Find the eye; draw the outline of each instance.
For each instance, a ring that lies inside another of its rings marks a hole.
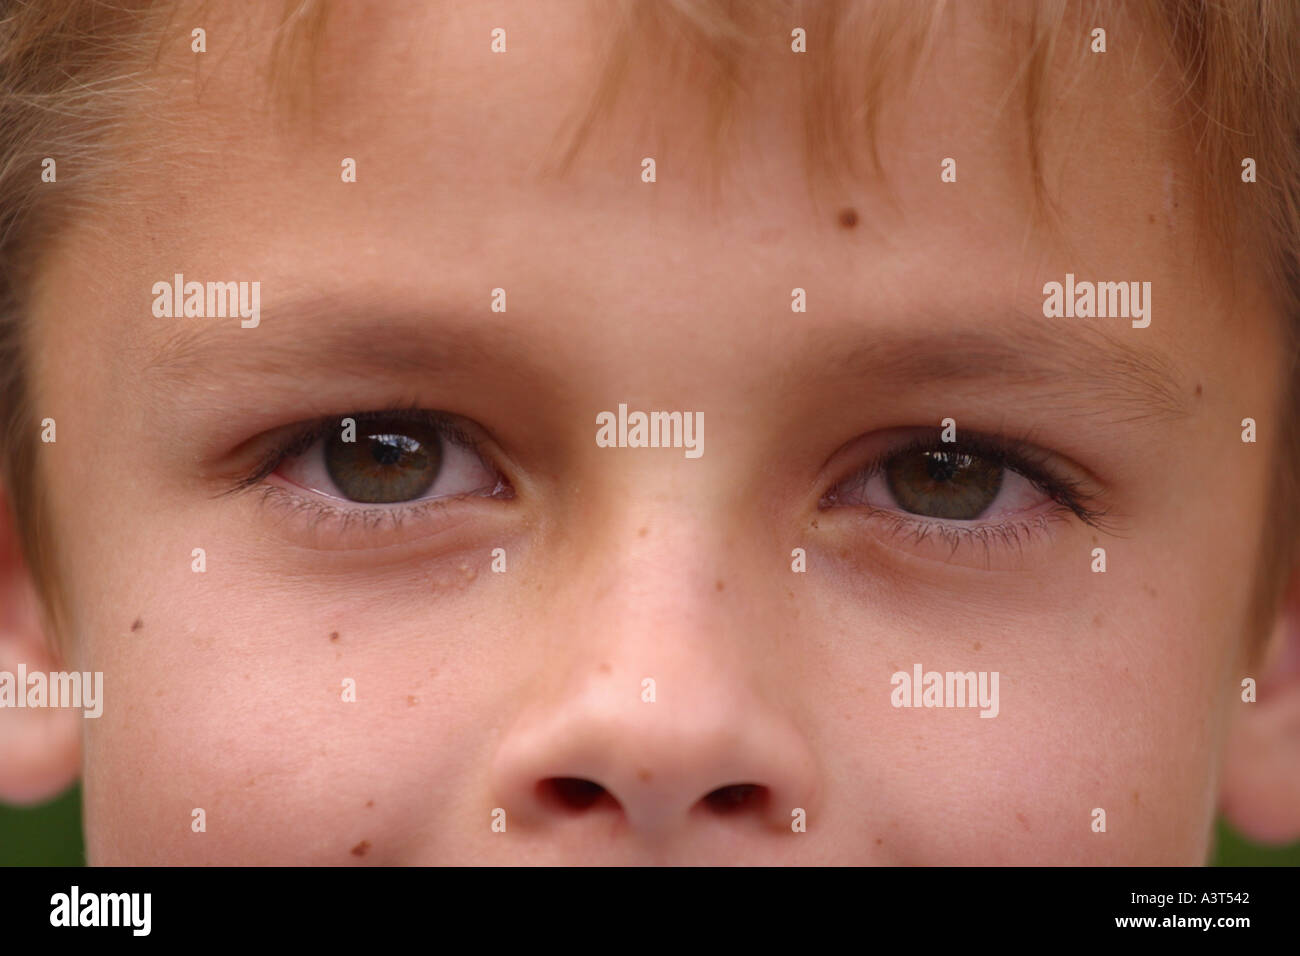
[[[326,497],[361,504],[398,504],[452,496],[487,494],[500,490],[501,477],[478,453],[467,432],[439,413],[421,412],[361,413],[322,423],[292,441],[270,473],[285,481]]]
[[[951,556],[966,542],[981,544],[990,557],[997,547],[1019,550],[1056,520],[1074,517],[1099,528],[1104,512],[1094,507],[1099,496],[1081,471],[1036,446],[968,432],[959,443],[945,443],[932,434],[923,434],[908,441],[894,437],[893,444],[833,488],[821,501],[821,509],[842,508],[860,511],[877,534],[885,535],[892,544],[922,553]]]

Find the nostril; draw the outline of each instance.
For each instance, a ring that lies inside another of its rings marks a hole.
[[[538,786],[539,796],[546,802],[571,810],[584,810],[589,808],[607,794],[606,789],[599,784],[589,780],[578,778],[559,777],[542,780]]]
[[[767,800],[768,791],[766,787],[754,784],[735,784],[716,789],[705,796],[704,801],[710,810],[719,814],[731,814],[748,810],[761,809]]]

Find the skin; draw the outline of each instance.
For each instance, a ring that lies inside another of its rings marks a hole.
[[[536,175],[555,132],[591,92],[601,25],[582,11],[513,3],[485,18],[458,7],[389,18],[341,11],[324,36],[316,127],[287,130],[265,109],[265,34],[209,17],[198,94],[186,20],[155,70],[159,85],[117,134],[124,168],[103,187],[111,202],[65,229],[44,258],[31,301],[34,407],[58,422],[58,441],[40,451],[70,610],[65,667],[105,672],[103,718],[48,712],[9,726],[3,796],[30,799],[81,772],[90,863],[859,863],[1198,864],[1207,858],[1216,805],[1264,837],[1295,838],[1295,745],[1278,715],[1299,697],[1281,661],[1295,633],[1281,616],[1270,644],[1247,627],[1282,396],[1279,321],[1248,265],[1201,248],[1184,144],[1165,132],[1149,52],[1114,54],[1064,98],[1041,144],[1060,228],[1033,219],[1026,131],[1016,108],[993,113],[1018,61],[1008,38],[958,8],[908,101],[895,97],[876,134],[885,174],[842,185],[819,207],[806,193],[794,57],[748,79],[764,109],[738,112],[725,189],[711,197],[701,170],[706,105],[689,91],[664,96],[656,71],[635,60],[624,95],[564,179]],[[397,405],[443,410],[473,422],[514,497],[463,497],[377,527],[293,514],[256,490],[224,496],[276,428]],[[1004,534],[951,546],[857,503],[827,507],[823,497],[905,436],[933,435],[948,416],[960,434],[1023,436],[1096,493],[1107,527],[1062,514],[1009,545]],[[1043,285],[1065,277],[1152,282],[1152,323],[1042,317]],[[261,281],[262,320],[153,317],[151,286],[179,271],[191,279]],[[595,415],[618,408],[704,412],[704,453],[596,446]],[[999,672],[1000,712],[892,706],[892,673],[924,670]],[[11,615],[7,659],[54,662],[31,612]],[[605,788],[588,808],[565,806],[541,781],[584,778]],[[1151,394],[1118,383],[1125,363],[1161,369],[1167,382]],[[707,795],[742,782],[766,788],[726,814]],[[1242,704],[1240,679],[1274,674],[1269,701]],[[987,361],[975,335],[1002,334],[1014,355]],[[1256,742],[1252,767],[1224,773],[1240,740]],[[488,31],[506,25],[509,54],[487,54]],[[365,374],[357,356],[366,341],[387,368]],[[358,182],[339,181],[341,158],[357,158]],[[1259,443],[1240,441],[1244,416],[1259,422]],[[958,158],[957,183],[939,181],[945,156]],[[657,158],[657,182],[641,182],[641,157]],[[790,312],[793,287],[807,289],[808,312]],[[489,309],[496,287],[507,289],[508,312]],[[1092,573],[1093,548],[1106,549],[1107,573]],[[808,832],[791,832],[792,809],[806,811]]]

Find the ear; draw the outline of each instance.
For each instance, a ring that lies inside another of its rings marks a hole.
[[[1258,674],[1244,674],[1257,679],[1257,702],[1249,703],[1238,700],[1232,705],[1238,712],[1228,739],[1220,786],[1221,810],[1232,826],[1246,837],[1260,843],[1283,844],[1300,839],[1300,568],[1293,574]]]
[[[59,794],[75,780],[79,770],[82,711],[71,708],[19,708],[0,706],[0,801],[15,803],[38,803]],[[22,558],[11,509],[5,492],[0,488],[0,680],[11,681],[15,693],[25,695],[26,688],[17,686],[18,664],[25,664],[27,673],[55,671],[61,664],[45,638],[39,606],[32,579]]]

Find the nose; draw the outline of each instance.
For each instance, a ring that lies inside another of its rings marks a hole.
[[[537,826],[606,820],[641,835],[665,838],[687,829],[740,826],[788,832],[799,810],[806,814],[813,797],[814,762],[802,734],[776,711],[740,687],[705,686],[705,679],[665,678],[612,668],[609,673],[596,671],[576,695],[557,706],[542,706],[507,732],[494,765],[495,789],[510,818]]]
[[[552,594],[545,633],[534,633],[534,641],[547,649],[516,698],[521,710],[502,731],[490,771],[494,794],[512,822],[539,827],[598,827],[602,834],[621,832],[664,840],[688,830],[701,840],[738,831],[790,834],[799,810],[808,818],[821,786],[808,731],[797,719],[798,662],[784,659],[799,649],[783,637],[782,617],[770,586],[744,586],[762,575],[739,573],[739,557],[717,560],[721,548],[705,537],[663,536],[657,548],[636,533],[636,521],[620,537],[634,548],[592,547],[586,563]],[[720,565],[734,569],[729,590],[711,570]],[[675,528],[702,527],[682,519]]]
[[[822,782],[801,674],[806,666],[782,589],[773,585],[789,569],[766,555],[789,553],[753,532],[747,509],[735,507],[737,479],[721,456],[683,488],[676,459],[600,459],[605,481],[584,499],[580,533],[571,534],[546,573],[547,610],[532,632],[520,662],[512,718],[500,729],[487,780],[514,833],[515,826],[589,848],[633,845],[671,850],[673,858],[736,859],[737,840],[771,843],[784,837],[802,848],[803,821],[815,821]]]

